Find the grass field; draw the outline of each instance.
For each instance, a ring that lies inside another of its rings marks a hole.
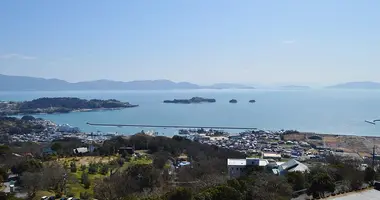
[[[130,162],[126,162],[119,170],[123,171],[124,170],[125,170],[130,166],[138,164],[150,164],[152,163],[152,159],[148,158],[142,158],[138,159],[134,158],[131,158]]]
[[[105,157],[101,156],[84,156],[82,157],[76,157],[64,158],[60,158],[58,161],[62,163],[69,162],[75,162],[77,166],[85,165],[89,165],[91,163],[107,163],[113,160],[117,159],[117,156],[109,156]]]
[[[35,200],[39,200],[42,198],[40,197],[47,196],[54,196],[54,193],[47,191],[37,191],[37,192],[34,198],[32,199]]]
[[[74,173],[70,173],[71,175],[74,179],[70,181],[67,185],[67,189],[68,193],[71,193],[75,195],[75,197],[79,197],[81,192],[82,193],[87,192],[92,195],[93,195],[94,183],[97,179],[102,179],[110,175],[110,173],[103,175],[98,173],[96,174],[89,174],[89,178],[91,183],[91,185],[89,189],[85,189],[83,185],[80,182],[83,171],[80,171],[79,167],[78,167],[78,171]],[[152,163],[152,159],[145,157],[137,159],[135,158],[131,158],[130,162],[126,162],[120,169],[121,170],[125,170],[130,166],[138,164],[150,164]],[[102,159],[100,158],[89,159],[88,157],[83,159],[78,159],[80,160],[76,161],[78,166],[78,164],[85,165],[84,163],[86,162],[90,163],[96,161],[103,161],[103,163],[107,163],[111,160],[118,158],[116,156],[114,157],[107,157]],[[70,158],[68,162],[71,162]],[[86,171],[87,173],[87,168]]]
[[[95,180],[98,179],[102,179],[109,175],[109,172],[107,175],[97,174],[89,174],[89,179],[91,183],[91,184],[89,189],[85,189],[83,185],[80,182],[83,171],[78,170],[76,173],[70,173],[70,174],[74,179],[70,180],[68,184],[67,185],[67,193],[71,193],[75,195],[74,196],[78,198],[80,196],[80,192],[81,193],[87,192],[92,195],[93,193],[93,189]]]
[[[58,161],[59,163],[68,165],[72,162],[76,162],[77,170],[75,173],[71,172],[69,174],[68,181],[66,185],[66,195],[73,194],[75,198],[80,198],[80,193],[86,192],[93,195],[94,183],[97,179],[102,179],[110,175],[110,173],[103,175],[99,173],[95,174],[89,174],[89,179],[91,184],[89,189],[85,189],[83,184],[81,184],[81,177],[83,172],[79,167],[83,165],[87,167],[85,172],[88,172],[88,165],[91,163],[103,163],[105,164],[109,162],[118,158],[117,156],[110,156],[106,157],[96,156],[83,156],[85,157],[80,157],[60,158]],[[144,156],[139,158],[132,157],[129,162],[125,162],[123,166],[119,168],[119,171],[122,171],[133,165],[140,164],[152,164],[152,159],[148,156]],[[43,196],[53,196],[55,192],[45,191],[38,191],[35,198],[32,200],[39,200]],[[143,154],[146,154],[146,152],[139,152]]]

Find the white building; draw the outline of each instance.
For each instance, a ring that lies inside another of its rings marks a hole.
[[[231,178],[235,178],[239,177],[244,174],[246,167],[247,164],[246,159],[228,159],[227,161],[228,173]]]
[[[89,151],[87,147],[82,147],[74,149],[73,148],[73,152],[76,154],[83,153],[81,154],[85,153],[88,153]]]
[[[235,178],[245,175],[247,166],[253,166],[266,167],[264,166],[268,165],[268,161],[266,160],[255,158],[247,158],[245,159],[227,159],[227,163],[228,173],[231,178]]]
[[[270,159],[281,160],[281,154],[276,153],[272,152],[264,152],[263,154],[263,158],[266,159]]]
[[[248,158],[244,159],[228,159],[227,162],[228,173],[231,179],[232,178],[237,178],[245,175],[247,171],[247,167],[252,166],[256,166],[265,168],[268,170],[272,170],[273,173],[279,175],[284,175],[289,172],[297,172],[295,171],[304,172],[308,172],[309,168],[304,164],[300,162],[293,159],[294,160],[290,160],[287,162],[275,162],[274,160],[270,160],[254,158]]]
[[[62,132],[77,133],[81,132],[79,131],[81,130],[77,127],[73,127],[67,124],[61,124],[63,125],[58,125],[57,130],[57,131]]]

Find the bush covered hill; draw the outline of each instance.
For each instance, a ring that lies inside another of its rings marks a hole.
[[[126,108],[131,107],[135,107],[138,105],[133,105],[127,102],[122,102],[114,99],[104,100],[95,99],[89,100],[82,99],[70,97],[60,97],[50,98],[44,97],[46,98],[41,98],[30,101],[18,102],[0,102],[0,114],[7,115],[24,114],[47,113],[62,113],[80,110],[108,109]]]
[[[9,117],[0,117],[0,135],[5,133],[10,134],[17,134],[26,133],[37,132],[35,133],[41,132],[45,129],[43,126],[39,124],[33,123],[32,120],[28,120],[27,117],[23,118]]]

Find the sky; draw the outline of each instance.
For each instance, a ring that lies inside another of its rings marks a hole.
[[[1,0],[0,5],[0,74],[53,78],[57,78],[73,82],[88,80],[106,79],[122,81],[156,79],[166,79],[204,84],[223,82],[253,84],[257,83],[264,84],[286,83],[293,84],[328,84],[351,81],[380,81],[380,1],[376,0],[321,0],[315,1],[271,0],[267,1],[257,0],[117,0],[104,1],[98,0],[68,0],[62,1],[40,0]]]

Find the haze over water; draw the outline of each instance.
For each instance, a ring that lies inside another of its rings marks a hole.
[[[15,101],[30,100],[42,97],[76,97],[88,99],[96,98],[101,99],[115,99],[140,105],[138,107],[112,111],[87,112],[77,113],[45,115],[38,115],[38,117],[51,120],[59,124],[67,123],[71,125],[80,127],[82,131],[89,132],[93,131],[114,132],[132,134],[140,131],[144,128],[125,127],[121,128],[115,127],[94,127],[86,125],[86,122],[99,123],[170,125],[209,126],[229,126],[254,127],[259,129],[270,130],[290,129],[311,132],[335,134],[347,134],[380,136],[380,126],[376,127],[363,122],[366,120],[372,120],[380,117],[380,91],[368,90],[341,90],[313,89],[311,90],[201,90],[153,91],[66,91],[44,92],[35,91],[31,92],[0,92],[0,100],[11,100]],[[195,96],[216,99],[216,103],[194,104],[189,105],[177,104],[163,104],[163,100],[178,98],[190,98]],[[145,130],[154,130],[167,135],[172,135],[178,131],[176,129],[149,128]],[[234,98],[238,100],[238,104],[230,104],[229,100]],[[252,99],[256,99],[256,103],[247,103]]]

